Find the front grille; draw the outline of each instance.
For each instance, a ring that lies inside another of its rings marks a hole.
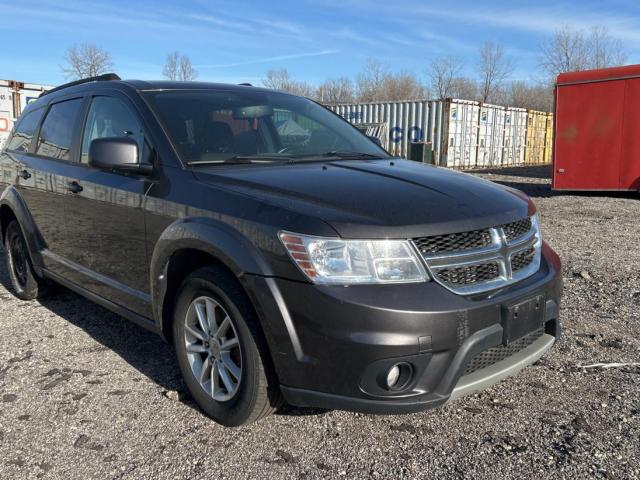
[[[418,238],[414,239],[417,248],[424,254],[438,254],[448,252],[462,251],[486,247],[491,244],[491,236],[489,230],[478,230],[466,232]]]
[[[535,272],[540,261],[540,246],[531,216],[517,221],[495,227],[465,232],[416,238],[412,241],[421,253],[434,279],[456,293],[465,294],[474,294],[502,287],[527,277]]]
[[[540,328],[511,343],[506,346],[502,345],[485,350],[474,357],[467,365],[463,375],[467,375],[484,368],[488,367],[517,353],[531,345],[543,335],[544,329]]]
[[[532,263],[535,257],[535,249],[532,247],[514,255],[511,260],[511,265],[514,272],[518,271],[526,267]]]
[[[494,262],[490,263],[466,266],[440,270],[436,274],[442,282],[446,283],[452,286],[468,285],[491,280],[498,278],[500,274],[498,264]]]
[[[505,236],[508,241],[512,241],[519,238],[530,231],[532,227],[531,218],[527,216],[527,218],[508,224],[501,226],[504,232]]]

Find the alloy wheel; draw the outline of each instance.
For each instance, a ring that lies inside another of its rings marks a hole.
[[[21,288],[24,288],[27,282],[28,266],[27,262],[26,249],[24,242],[20,236],[14,233],[10,240],[10,253],[11,267],[15,276],[16,281]]]
[[[193,374],[204,391],[216,401],[223,402],[230,400],[238,392],[242,379],[242,353],[237,332],[229,314],[219,302],[210,297],[203,296],[197,298],[191,302],[185,319],[184,338],[187,357]]]

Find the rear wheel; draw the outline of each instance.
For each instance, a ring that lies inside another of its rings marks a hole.
[[[184,281],[178,294],[173,327],[173,338],[179,364],[188,389],[199,406],[213,419],[226,426],[237,426],[255,421],[271,413],[282,404],[279,387],[270,368],[269,352],[258,326],[256,315],[249,300],[235,278],[223,268],[214,266],[201,269],[193,273]]]
[[[18,222],[14,220],[8,224],[5,234],[4,243],[6,258],[5,263],[12,286],[17,297],[23,300],[32,300],[38,297],[43,283],[36,275],[30,261],[27,245]]]

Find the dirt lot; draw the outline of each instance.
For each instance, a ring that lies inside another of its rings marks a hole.
[[[556,248],[564,262],[565,295],[561,313],[565,333],[555,348],[539,363],[485,392],[421,414],[391,417],[295,409],[246,428],[228,430],[206,419],[186,396],[170,348],[157,337],[63,289],[56,297],[39,302],[20,302],[11,295],[5,273],[0,278],[0,479],[41,478],[72,479],[103,478],[316,478],[320,477],[379,478],[640,478],[640,367],[627,365],[606,369],[578,367],[599,362],[640,362],[640,198],[634,196],[552,194],[546,169],[517,169],[482,176],[520,188],[533,196],[539,208],[544,237]],[[4,256],[0,253],[0,268],[4,271]]]

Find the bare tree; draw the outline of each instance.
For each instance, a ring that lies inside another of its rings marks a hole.
[[[387,75],[384,80],[382,91],[382,98],[384,101],[415,100],[423,99],[427,97],[427,90],[419,81],[415,74],[407,71],[402,71],[397,73]]]
[[[479,93],[479,88],[477,83],[475,80],[465,77],[457,77],[452,80],[450,90],[450,96],[453,98],[468,100],[477,100]]]
[[[426,89],[420,82],[414,73],[403,71],[396,73],[389,72],[389,67],[374,59],[368,59],[361,73],[357,76],[356,85],[357,101],[366,102],[404,100],[420,99],[426,97]]]
[[[600,26],[595,26],[591,28],[589,39],[587,39],[587,46],[589,54],[589,67],[596,69],[622,65],[628,60],[628,55],[620,41],[611,37],[606,27]]]
[[[199,73],[194,68],[188,56],[179,54],[179,52],[175,51],[168,54],[163,70],[163,75],[169,80],[192,81],[196,79]]]
[[[512,81],[509,85],[505,93],[505,99],[504,103],[509,106],[549,112],[553,107],[553,89],[545,85],[533,85],[523,81]]]
[[[305,82],[293,80],[286,68],[279,70],[271,70],[267,71],[266,75],[262,82],[265,87],[311,98],[315,98],[315,88],[311,85]]]
[[[163,76],[169,80],[174,81],[178,79],[178,67],[180,56],[179,52],[175,51],[168,54],[165,64],[163,68]]]
[[[454,82],[460,73],[463,67],[462,61],[458,57],[450,56],[445,56],[432,61],[428,73],[432,92],[440,99],[448,98],[452,96],[452,88]]]
[[[186,81],[191,81],[195,80],[198,76],[198,72],[194,68],[192,64],[190,59],[185,55],[181,55],[178,67],[178,72],[179,80]]]
[[[384,101],[384,95],[383,91],[385,79],[390,75],[388,67],[377,60],[373,59],[368,59],[361,73],[357,76],[356,85],[357,96],[359,101],[364,102]]]
[[[348,77],[341,77],[334,79],[329,79],[323,82],[318,88],[316,96],[320,101],[327,104],[350,103],[355,100],[354,84]]]
[[[81,44],[68,48],[65,57],[66,65],[62,68],[68,79],[79,79],[97,76],[106,73],[114,68],[111,55],[105,50],[93,44]]]
[[[589,56],[587,43],[582,32],[574,30],[567,26],[557,29],[552,37],[543,44],[540,64],[543,69],[548,74],[549,78],[554,80],[557,75],[562,72],[573,71],[578,71],[587,69],[589,64]]]
[[[480,101],[485,102],[494,101],[493,97],[499,87],[511,73],[513,68],[511,60],[505,56],[504,49],[501,44],[495,44],[491,42],[486,42],[479,50],[480,56],[478,66],[478,71],[480,79]]]
[[[584,31],[565,26],[556,31],[542,46],[541,51],[540,65],[547,75],[549,83],[553,83],[560,72],[579,71],[594,68],[603,68],[625,64],[628,56],[621,42],[613,38],[605,27],[592,27],[588,35]]]

